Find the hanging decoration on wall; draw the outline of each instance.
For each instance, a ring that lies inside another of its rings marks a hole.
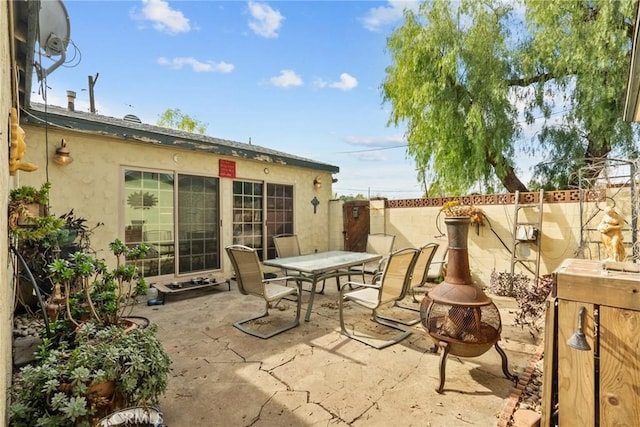
[[[128,205],[136,209],[150,209],[158,203],[158,199],[157,196],[149,192],[138,191],[133,193],[128,196],[127,201]]]
[[[320,201],[314,195],[314,198],[309,202],[313,205],[314,213],[315,215],[317,212],[317,207],[320,203]]]
[[[30,163],[21,161],[25,154],[27,146],[25,139],[25,132],[19,125],[19,121],[17,109],[15,107],[11,109],[11,140],[10,145],[9,168],[10,175],[14,176],[16,171],[21,170],[26,172],[30,172],[39,169],[37,165]]]

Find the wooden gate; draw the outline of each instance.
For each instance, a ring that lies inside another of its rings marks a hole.
[[[356,200],[344,203],[343,208],[343,223],[344,247],[345,251],[364,252],[366,249],[367,237],[370,231],[370,221],[369,200]]]

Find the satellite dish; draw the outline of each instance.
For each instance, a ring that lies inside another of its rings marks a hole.
[[[39,80],[45,77],[66,61],[66,52],[70,39],[70,20],[66,8],[61,0],[41,0],[38,20],[39,30],[38,34],[39,38],[38,42],[40,47],[48,58],[59,56],[61,57],[49,68],[43,69],[40,64],[36,64]]]
[[[70,23],[67,11],[61,0],[41,0],[40,4],[39,19],[39,42],[47,57],[58,56],[65,53],[70,40]]]

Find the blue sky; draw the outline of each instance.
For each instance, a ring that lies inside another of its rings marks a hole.
[[[155,124],[166,109],[176,108],[207,125],[207,135],[259,145],[341,167],[333,190],[338,195],[384,196],[392,199],[419,197],[423,194],[412,159],[407,158],[404,129],[388,127],[389,105],[382,103],[381,87],[389,61],[385,40],[401,22],[404,7],[417,9],[419,1],[363,1],[359,0],[277,1],[176,1],[154,0],[120,1],[64,0],[70,21],[72,43],[68,46],[66,63],[46,77],[46,97],[49,104],[67,107],[66,90],[76,91],[76,110],[89,111],[88,76],[99,75],[94,88],[97,113],[114,117],[135,114],[145,123]],[[42,102],[42,88],[34,81],[32,101]],[[53,62],[43,57],[43,67]]]
[[[207,135],[255,144],[339,166],[334,192],[338,194],[359,194],[397,198],[420,197],[422,193],[412,160],[407,158],[402,129],[387,127],[389,105],[383,105],[380,89],[389,60],[386,50],[386,40],[393,28],[401,23],[403,6],[417,7],[417,2],[355,1],[84,1],[64,0],[70,19],[72,45],[68,46],[66,63],[47,77],[47,103],[66,107],[66,90],[73,90],[77,93],[76,110],[89,111],[88,76],[99,75],[94,88],[97,113],[115,117],[134,114],[152,125],[167,108],[176,108],[207,124]],[[32,101],[42,102],[38,84],[34,81]],[[53,62],[43,57],[43,67]]]

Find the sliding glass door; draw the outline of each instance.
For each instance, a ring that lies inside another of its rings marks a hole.
[[[186,275],[220,268],[219,213],[219,178],[162,172],[131,170],[124,170],[124,181],[125,204],[124,211],[124,227],[125,243],[129,245],[144,243],[151,248],[146,258],[138,262],[146,277],[173,275]]]

